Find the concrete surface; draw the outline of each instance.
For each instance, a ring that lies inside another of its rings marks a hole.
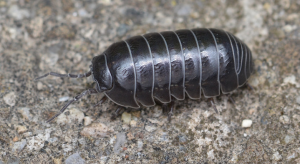
[[[90,0],[86,1],[64,0],[44,0],[40,1],[30,0],[0,0],[0,152],[0,163],[145,163],[300,163],[299,127],[300,123],[300,17],[300,0],[267,1],[229,0],[198,1],[192,0],[179,1],[129,0]],[[59,111],[65,102],[85,89],[95,86],[92,79],[67,79],[51,77],[35,82],[34,78],[50,71],[62,73],[83,73],[88,71],[91,59],[103,51],[113,42],[143,33],[197,27],[209,27],[225,29],[239,37],[251,48],[255,62],[255,72],[249,81],[254,90],[244,87],[232,93],[231,97],[235,100],[235,104],[230,103],[227,96],[220,96],[215,99],[216,104],[221,113],[217,115],[207,100],[176,102],[176,109],[171,123],[167,122],[167,117],[159,106],[152,108],[123,114],[113,121],[109,118],[117,107],[110,101],[93,109],[93,104],[100,100],[102,95],[88,96],[69,107],[67,111],[51,123],[46,123],[47,119]],[[249,127],[243,127],[241,122],[248,120]]]

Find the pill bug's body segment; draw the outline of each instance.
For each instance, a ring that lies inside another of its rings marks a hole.
[[[91,75],[97,84],[96,89],[89,89],[76,97],[61,110],[62,113],[70,103],[77,100],[86,94],[93,94],[103,92],[111,100],[117,104],[124,107],[135,108],[154,106],[156,101],[166,104],[171,102],[171,97],[181,100],[185,99],[185,92],[190,99],[200,99],[202,94],[207,98],[218,96],[222,93],[228,93],[245,84],[247,80],[253,71],[254,66],[250,49],[241,41],[233,35],[222,30],[201,28],[188,30],[167,31],[159,33],[149,33],[144,35],[132,37],[123,41],[117,42],[113,44],[105,51],[101,54],[93,58],[89,73],[79,75],[76,77],[86,77]],[[65,75],[50,73],[38,78],[39,79],[51,75],[62,77],[75,77],[75,75]],[[50,121],[56,117],[55,115]]]

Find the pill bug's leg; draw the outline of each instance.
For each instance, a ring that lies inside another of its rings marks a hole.
[[[168,114],[168,118],[169,124],[171,122],[171,118],[173,115],[173,111],[175,107],[175,105],[174,101],[171,101],[170,105],[171,103],[170,112]]]
[[[173,100],[169,103],[162,104],[162,107],[163,113],[166,113],[164,114],[168,113],[168,121],[171,122],[171,117],[173,116],[173,112],[175,107],[175,104]]]
[[[89,88],[91,89],[88,89],[84,91],[80,94],[76,96],[66,104],[63,107],[59,112],[60,113],[58,113],[46,121],[48,123],[50,122],[64,112],[67,107],[74,102],[77,101],[83,97],[83,96],[92,94],[96,94],[99,92],[95,89],[93,88]]]
[[[254,88],[248,83],[246,83],[247,87],[250,88],[251,91],[254,91]]]
[[[219,114],[219,111],[218,111],[214,102],[214,99],[212,98],[210,98],[210,102],[216,113]]]
[[[235,102],[231,95],[228,95],[228,97],[231,103],[235,105]]]
[[[94,105],[93,104],[93,108],[94,108],[102,104],[103,103],[107,100],[107,97],[105,96],[103,97],[102,97],[100,101]]]
[[[105,102],[106,102],[107,98],[108,97],[104,96],[100,99],[99,103],[98,101],[95,105],[94,104],[92,108],[95,109],[95,107],[99,106],[100,105]],[[96,117],[100,115],[102,111],[103,110],[98,111],[98,113],[95,112],[95,110],[93,110],[93,116]],[[91,108],[88,108],[85,112],[85,113],[89,111]]]
[[[83,74],[71,74],[69,73],[65,74],[61,74],[54,72],[50,72],[46,74],[41,76],[34,79],[36,81],[46,77],[50,75],[52,76],[61,77],[77,78],[82,78],[91,76],[91,71],[90,71],[88,72],[87,72]]]
[[[119,107],[114,111],[116,112],[112,113],[111,120],[115,120],[118,116],[122,115],[125,111],[125,108],[123,107]]]

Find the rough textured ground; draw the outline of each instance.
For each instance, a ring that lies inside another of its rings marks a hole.
[[[90,0],[82,2],[73,0],[44,0],[40,1],[30,0],[0,0],[0,154],[0,163],[170,163],[300,163],[299,127],[300,123],[300,6],[300,0],[270,0],[266,2],[259,0],[252,1],[244,0],[239,1],[231,0],[198,1],[190,0],[181,1],[127,0]],[[213,109],[206,100],[177,102],[176,110],[171,123],[167,123],[167,116],[163,114],[160,106],[135,112],[125,113],[114,121],[110,121],[110,116],[117,107],[111,102],[107,102],[95,108],[91,106],[100,100],[101,96],[89,96],[70,106],[66,112],[49,124],[44,121],[55,114],[69,98],[94,85],[92,79],[66,79],[49,77],[35,83],[34,78],[50,71],[80,73],[88,71],[91,59],[102,52],[113,42],[132,36],[149,32],[190,28],[211,27],[224,29],[233,33],[245,42],[252,49],[255,62],[255,72],[249,82],[255,90],[243,88],[237,90],[231,96],[235,101],[234,105],[228,101],[228,96],[221,96],[214,99],[221,114],[215,114]],[[250,128],[242,128],[242,121],[248,119],[253,121]]]

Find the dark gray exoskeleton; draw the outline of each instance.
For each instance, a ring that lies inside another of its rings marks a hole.
[[[90,67],[90,71],[84,74],[60,74],[51,72],[36,79],[44,78],[49,75],[64,77],[78,78],[92,76],[97,85],[95,89],[93,88],[86,90],[65,105],[58,114],[48,120],[51,121],[65,110],[72,102],[76,101],[86,94],[104,93],[109,99],[120,106],[132,108],[138,108],[142,105],[148,107],[156,105],[156,100],[164,104],[171,102],[171,97],[181,100],[185,99],[185,95],[192,99],[200,99],[202,94],[207,98],[218,96],[222,93],[226,94],[245,84],[253,71],[254,65],[252,58],[252,54],[248,46],[235,36],[222,30],[202,28],[187,30],[168,31],[157,33],[150,33],[143,35],[137,36],[112,44],[108,49],[98,56],[94,57]]]

